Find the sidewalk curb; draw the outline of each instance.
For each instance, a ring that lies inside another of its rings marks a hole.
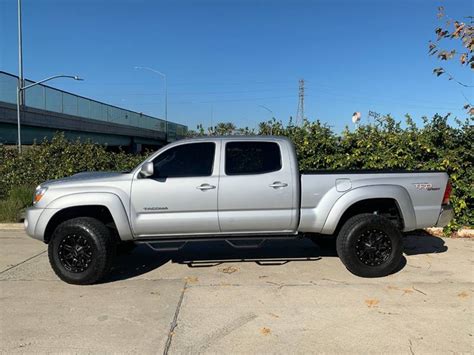
[[[451,238],[474,238],[474,229],[468,228],[463,228],[451,234]],[[434,236],[440,237],[444,237],[443,230],[443,228],[437,227],[430,227],[432,228],[428,228],[424,229],[425,231]]]
[[[24,230],[24,224],[22,223],[0,223],[0,230]]]

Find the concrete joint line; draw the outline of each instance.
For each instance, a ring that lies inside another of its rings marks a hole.
[[[187,288],[187,282],[185,282],[181,294],[173,319],[171,323],[170,328],[165,346],[163,351],[163,355],[167,355],[169,351],[174,333],[174,330],[177,326],[177,321],[184,296],[184,294]]]
[[[40,253],[33,256],[24,260],[21,262],[6,269],[0,272],[0,275],[7,272],[8,271],[17,267],[45,253],[47,251],[42,251],[44,252],[40,252]]]

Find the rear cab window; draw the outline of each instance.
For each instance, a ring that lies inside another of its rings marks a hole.
[[[248,141],[246,142],[227,142],[225,146],[225,175],[249,175],[262,174],[279,171],[282,167],[280,146],[274,142],[268,142]]]

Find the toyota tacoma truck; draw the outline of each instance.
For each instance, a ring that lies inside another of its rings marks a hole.
[[[335,237],[338,256],[349,271],[361,277],[379,277],[394,273],[403,258],[402,233],[426,227],[447,225],[453,217],[453,211],[449,203],[451,189],[447,174],[443,172],[379,171],[326,171],[300,172],[294,146],[288,138],[267,136],[238,137],[210,137],[181,140],[165,146],[150,156],[132,171],[120,173],[80,173],[67,178],[49,181],[38,186],[33,197],[34,205],[27,210],[24,223],[27,234],[48,244],[49,259],[54,272],[65,282],[76,284],[92,284],[105,277],[111,268],[117,248],[122,244],[145,243],[154,248],[160,243],[180,243],[203,240],[225,240],[236,247],[240,241],[261,240],[280,237],[309,237],[317,242],[318,237],[331,236]]]

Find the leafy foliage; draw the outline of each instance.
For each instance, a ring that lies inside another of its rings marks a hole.
[[[228,122],[221,122],[216,125],[208,128],[206,132],[202,124],[199,124],[196,131],[190,130],[188,132],[188,136],[193,137],[209,135],[210,136],[214,136],[237,135],[251,135],[255,134],[253,130],[247,127],[243,128],[237,128],[234,123]]]
[[[68,141],[61,133],[54,136],[51,141],[44,140],[41,144],[26,147],[20,156],[16,150],[0,145],[0,197],[6,197],[15,186],[35,186],[44,181],[72,175],[79,172],[88,171],[119,171],[128,170],[134,167],[143,160],[143,156],[128,154],[122,151],[118,152],[107,151],[105,147],[90,142]]]
[[[20,216],[20,211],[32,203],[32,193],[33,187],[27,186],[20,186],[18,187],[14,187],[5,198],[0,199],[0,222],[13,222],[18,220]]]
[[[284,127],[281,122],[273,121],[260,124],[258,134],[272,134],[287,136],[295,143],[300,170],[329,169],[396,169],[419,170],[442,170],[448,173],[452,182],[453,190],[451,201],[455,210],[456,218],[446,230],[447,233],[462,226],[474,226],[474,171],[472,165],[474,161],[474,129],[472,123],[473,119],[468,119],[464,122],[456,121],[457,125],[453,127],[448,124],[448,116],[435,115],[432,119],[424,118],[423,127],[419,128],[407,114],[404,127],[390,116],[386,116],[376,125],[361,125],[354,132],[347,128],[339,135],[335,134],[329,126],[318,121],[313,122],[305,121],[301,127],[291,125]]]

